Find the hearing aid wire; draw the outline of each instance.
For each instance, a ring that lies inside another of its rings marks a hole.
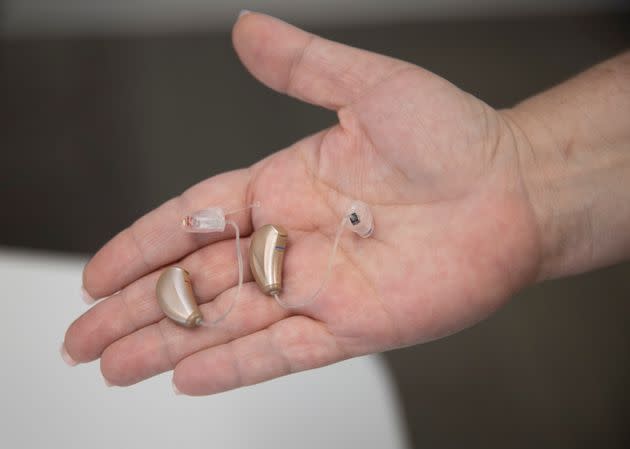
[[[238,285],[233,299],[227,310],[219,317],[213,320],[206,321],[205,318],[201,321],[200,326],[211,327],[218,324],[228,316],[235,306],[240,296],[243,283],[243,274],[244,268],[240,240],[240,231],[238,226],[233,220],[226,220],[226,224],[231,225],[235,231],[235,239],[236,253],[238,268]]]
[[[254,201],[254,202],[246,206],[239,208],[238,208],[225,212],[225,216],[231,215],[250,209],[257,208],[261,207],[261,202],[259,201]]]
[[[328,282],[332,273],[332,269],[334,261],[338,248],[341,236],[345,227],[346,220],[348,220],[348,216],[344,216],[339,225],[336,231],[330,254],[328,259],[327,266],[324,276],[320,285],[316,291],[309,298],[298,304],[291,304],[281,299],[279,293],[274,293],[273,296],[277,303],[282,307],[286,309],[294,309],[304,307],[309,305],[315,301],[324,289]]]

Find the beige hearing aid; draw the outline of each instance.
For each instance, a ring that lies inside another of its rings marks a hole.
[[[272,296],[280,292],[282,288],[282,269],[287,240],[287,232],[283,227],[269,224],[257,229],[252,236],[250,245],[249,256],[250,267],[253,275],[260,289],[266,294]]]
[[[177,266],[171,266],[163,271],[156,285],[156,293],[158,302],[164,314],[177,323],[190,328],[198,327],[202,322],[202,316],[192,289],[189,273],[185,270]]]
[[[286,301],[279,296],[282,289],[282,266],[288,237],[285,229],[276,225],[266,225],[260,228],[252,235],[249,252],[250,268],[257,283],[262,292],[274,298],[281,307],[288,309],[292,309],[304,307],[315,301],[324,289],[331,275],[334,261],[340,238],[344,228],[348,228],[361,237],[366,238],[370,237],[374,230],[374,220],[368,205],[360,201],[354,201],[344,215],[337,229],[323,278],[319,286],[312,295],[304,299]]]

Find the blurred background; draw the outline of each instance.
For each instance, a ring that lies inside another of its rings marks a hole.
[[[223,171],[245,166],[335,122],[334,114],[281,96],[262,87],[242,68],[232,49],[229,30],[241,7],[272,14],[328,38],[414,62],[441,75],[495,107],[508,107],[630,46],[630,4],[611,0],[518,0],[512,1],[414,0],[262,0],[258,1],[142,0],[6,0],[0,4],[0,142],[0,242],[2,246],[89,255],[130,222],[196,182]],[[537,286],[522,293],[492,318],[451,338],[386,354],[399,390],[412,443],[419,448],[543,448],[630,448],[630,263],[588,274]]]

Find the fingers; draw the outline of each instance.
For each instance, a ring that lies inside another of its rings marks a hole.
[[[272,17],[256,13],[249,13],[239,19],[233,28],[233,40],[236,51],[244,64],[253,75],[267,86],[305,101],[331,109],[337,109],[352,103],[370,88],[400,70],[414,66],[399,60],[336,43],[313,35]]]
[[[324,324],[304,316],[292,316],[250,335],[195,353],[178,363],[174,371],[173,383],[178,390],[189,395],[207,395],[261,382],[284,375],[329,364],[348,357],[338,344],[333,335],[329,333]]]
[[[287,311],[279,307],[273,299],[261,293],[254,283],[244,284],[239,302],[227,318],[218,325],[208,328],[188,329],[178,325],[166,318],[129,335],[111,344],[103,353],[101,359],[101,370],[105,379],[114,385],[127,386],[166,371],[172,370],[179,361],[197,351],[216,345],[222,345],[232,340],[263,329],[288,315]],[[222,301],[224,297],[234,295],[236,287],[221,293],[216,300]],[[205,316],[213,306],[212,301],[199,307]]]
[[[211,206],[219,206],[228,210],[246,207],[249,176],[248,170],[239,170],[218,175],[194,186],[187,191],[139,219],[108,242],[87,264],[83,273],[83,286],[92,297],[99,298],[111,295],[142,276],[156,269],[182,257],[198,248],[213,242],[233,236],[233,231],[228,228],[224,233],[194,234],[183,232],[181,228],[181,220],[186,214]],[[231,218],[238,223],[242,234],[247,235],[251,230],[250,210],[237,213]]]
[[[155,291],[156,284],[161,272],[154,272],[138,280],[111,297],[95,305],[80,317],[69,327],[64,340],[66,349],[73,359],[79,362],[87,362],[97,359],[108,346],[121,338],[162,319],[164,315],[157,302]],[[238,277],[235,261],[235,247],[234,240],[225,240],[201,249],[177,263],[190,273],[196,296],[201,304],[210,301],[222,292],[236,285]],[[242,252],[246,254],[249,246],[249,237],[241,240]],[[244,282],[251,280],[251,272],[247,269],[244,273]]]
[[[112,310],[120,316],[107,317],[104,312],[98,312],[99,318],[92,318],[85,328],[69,333],[72,339],[68,345],[68,351],[75,360],[83,360],[73,351],[89,338],[89,326],[98,326],[99,332],[109,332],[105,329],[108,325],[113,328],[108,335],[97,334],[98,343],[90,346],[90,358],[96,358],[101,351],[101,368],[104,376],[110,383],[123,386],[132,384],[141,380],[174,368],[179,361],[195,352],[226,343],[230,341],[264,329],[294,312],[281,308],[274,299],[262,293],[257,285],[251,281],[244,285],[240,300],[226,319],[214,327],[190,330],[182,327],[165,318],[151,324],[132,321],[145,316],[151,319],[162,314],[156,307],[154,298],[142,299],[149,294],[134,289],[154,290],[155,282],[147,275],[148,285],[141,284],[145,279],[131,285],[128,299],[125,305],[113,305]],[[314,234],[311,238],[299,238],[300,244],[294,244],[291,251],[285,258],[285,267],[289,272],[304,273],[304,269],[299,266],[308,258],[308,266],[314,270],[296,277],[290,276],[286,279],[290,297],[305,298],[319,286],[322,279],[312,274],[321,272],[327,263],[325,251],[321,251],[326,238]],[[192,271],[194,287],[212,295],[222,291],[215,299],[200,306],[204,317],[210,316],[215,304],[234,297],[236,280],[234,257],[229,248],[221,246],[234,241],[212,244],[216,249],[198,257],[192,255],[180,265],[194,267],[203,266],[206,260],[221,259],[221,268],[211,271],[232,273],[217,279],[212,277],[197,279],[198,272]],[[315,312],[329,301],[338,301],[340,295],[348,295],[345,291],[332,288],[310,310],[301,309],[296,313]],[[124,320],[124,314],[118,310],[123,306],[135,311],[127,314],[133,317],[127,327],[112,320]],[[102,303],[103,310],[114,299],[110,298]],[[340,310],[340,317],[348,313]]]

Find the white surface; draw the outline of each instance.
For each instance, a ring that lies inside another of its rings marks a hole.
[[[42,33],[67,34],[116,33],[136,33],[188,29],[228,29],[234,21],[239,10],[246,9],[268,13],[304,26],[335,24],[353,24],[369,22],[407,21],[422,18],[444,18],[478,16],[564,13],[573,14],[581,12],[615,10],[627,7],[627,2],[623,0],[399,0],[183,0],[5,0],[3,32],[8,35],[23,35]]]
[[[173,395],[170,384],[170,374],[165,374],[128,388],[107,388],[102,381],[97,362],[70,368],[62,362],[58,350],[67,325],[86,308],[79,298],[80,273],[84,261],[75,258],[23,253],[0,249],[0,282],[3,287],[1,336],[0,429],[0,448],[147,448],[258,448],[408,448],[392,383],[383,360],[378,357],[364,357],[313,371],[297,374],[255,386],[208,397],[195,398]],[[170,424],[173,420],[190,432],[172,432]]]

